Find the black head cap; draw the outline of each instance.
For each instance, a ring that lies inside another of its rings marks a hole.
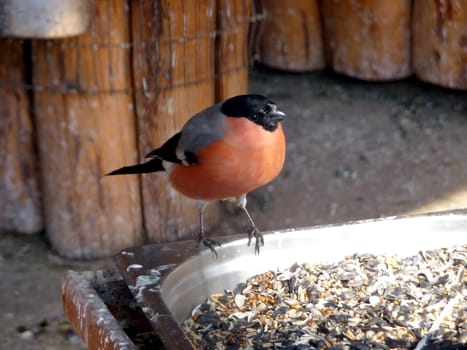
[[[233,117],[244,117],[261,126],[268,131],[274,131],[277,127],[278,123],[286,117],[285,113],[278,109],[277,105],[266,97],[261,95],[255,95],[251,94],[249,95],[241,95],[230,98],[223,102],[221,106],[221,110],[226,116]]]

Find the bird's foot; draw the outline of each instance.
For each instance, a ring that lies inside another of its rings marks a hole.
[[[255,254],[257,254],[259,255],[261,247],[264,246],[264,239],[262,234],[257,227],[253,226],[251,229],[248,233],[248,247],[249,245],[250,247],[253,236],[255,239]]]
[[[216,249],[216,247],[221,247],[221,245],[218,241],[206,238],[204,238],[200,240],[203,244],[205,246],[210,249],[211,253],[217,258],[218,257]]]

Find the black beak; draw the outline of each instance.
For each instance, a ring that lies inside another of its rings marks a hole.
[[[283,112],[279,110],[275,110],[268,113],[268,118],[271,120],[276,121],[278,122],[283,120],[286,116],[287,115]]]

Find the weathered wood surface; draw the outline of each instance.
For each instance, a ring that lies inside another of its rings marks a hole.
[[[270,67],[292,71],[307,71],[316,70],[324,68],[324,59],[322,35],[322,28],[318,0],[312,0],[286,1],[279,0],[257,0],[257,4],[264,10],[265,17],[261,24],[261,30],[258,31],[257,44],[259,50],[257,60],[262,63]]]
[[[411,10],[411,0],[325,0],[320,2],[324,25],[324,42],[327,65],[331,67],[337,72],[361,79],[372,80],[387,80],[404,78],[411,74],[410,30]]]
[[[0,158],[0,231],[7,231],[21,233],[35,233],[43,230],[43,224],[37,166],[38,161],[34,146],[34,136],[33,125],[30,110],[30,102],[26,91],[21,85],[26,83],[25,76],[25,64],[23,60],[23,43],[19,40],[0,39],[0,79],[4,84],[0,85],[0,147],[2,154]]]
[[[98,1],[93,31],[78,38],[55,41],[35,41],[33,47],[34,62],[33,81],[36,86],[52,86],[55,82],[67,84],[61,85],[62,91],[34,91],[34,101],[37,123],[47,234],[53,246],[62,255],[75,258],[89,258],[100,257],[116,253],[119,249],[143,243],[143,236],[140,191],[138,178],[128,176],[104,178],[104,174],[125,163],[137,161],[136,136],[133,101],[131,93],[99,93],[95,94],[79,93],[80,89],[88,90],[93,86],[98,91],[131,87],[130,51],[110,44],[130,42],[129,15],[121,1]]]
[[[214,54],[216,22],[215,12],[216,6],[215,0],[189,1],[172,1],[166,0],[155,3],[147,0],[138,2],[131,2],[132,24],[132,37],[134,42],[133,61],[134,80],[137,90],[135,94],[139,151],[141,158],[153,149],[158,147],[169,137],[178,132],[188,118],[215,102],[215,59]],[[145,224],[148,240],[152,242],[165,242],[196,237],[199,230],[198,211],[195,202],[177,193],[169,186],[166,178],[152,174],[142,175],[142,194]],[[208,230],[217,219],[217,205],[213,204],[207,208],[205,216]]]
[[[233,96],[246,93],[248,89],[248,70],[249,66],[248,40],[249,36],[250,17],[252,13],[252,2],[248,0],[217,0],[217,9],[218,37],[216,41],[216,100],[220,101]]]
[[[412,24],[413,40],[413,62],[415,74],[422,80],[447,87],[467,90],[467,0],[443,0],[435,1],[415,0],[413,6],[413,20]]]

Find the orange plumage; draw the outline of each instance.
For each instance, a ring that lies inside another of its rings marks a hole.
[[[205,200],[218,200],[238,197],[268,183],[278,175],[282,168],[285,160],[285,138],[281,124],[273,133],[268,131],[244,118],[230,118],[226,124],[223,138],[212,143],[197,154],[198,163],[190,166],[175,165],[169,175],[169,181],[176,190],[190,198]]]

